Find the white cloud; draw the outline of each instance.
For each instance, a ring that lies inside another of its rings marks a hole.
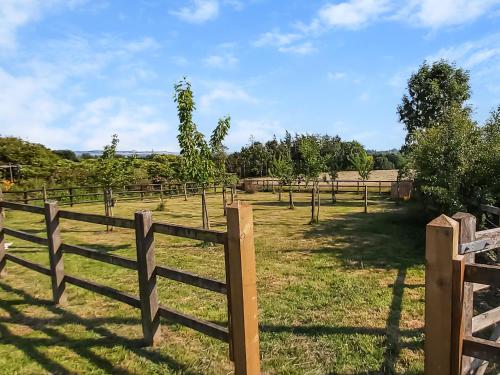
[[[306,42],[302,43],[288,46],[283,46],[278,48],[279,52],[290,53],[300,55],[308,55],[312,53],[316,52],[316,49],[311,42]]]
[[[257,40],[253,42],[253,45],[257,47],[271,46],[280,47],[289,45],[294,42],[302,38],[301,34],[295,33],[280,33],[279,29],[275,29],[275,30],[261,34]]]
[[[233,68],[237,65],[239,60],[231,53],[225,53],[223,54],[217,54],[211,55],[206,57],[203,61],[206,65],[210,67],[222,69],[229,68]]]
[[[171,11],[171,14],[175,15],[180,19],[187,22],[200,24],[216,18],[219,13],[219,0],[192,0],[191,5],[187,6],[175,11]]]
[[[372,21],[377,19],[381,15],[385,13],[389,10],[390,0],[352,0],[336,4],[328,4],[319,10],[318,15],[319,19],[326,25],[332,27],[350,28],[355,29],[363,26]]]
[[[421,26],[435,29],[448,26],[454,26],[473,21],[486,14],[500,4],[500,0],[411,0],[399,10],[397,18],[404,21],[408,20]]]
[[[239,120],[232,125],[228,134],[225,144],[229,146],[234,150],[246,145],[251,137],[258,141],[264,142],[272,139],[273,135],[280,137],[285,134],[285,129],[278,121],[264,120]]]
[[[200,109],[204,111],[211,111],[215,103],[220,101],[231,102],[257,103],[257,100],[249,94],[248,94],[246,90],[239,86],[232,83],[226,82],[211,82],[210,85],[211,88],[208,93],[201,96],[200,103]]]
[[[346,78],[347,78],[347,74],[342,72],[338,72],[332,73],[334,72],[328,72],[327,75],[328,79],[331,80],[342,80]]]
[[[81,110],[75,116],[70,126],[70,131],[79,135],[81,140],[78,144],[85,149],[100,149],[108,143],[112,134],[118,134],[120,139],[120,149],[133,150],[143,149],[145,145],[156,150],[177,150],[177,141],[168,136],[172,127],[151,106],[134,103],[124,97],[101,97],[86,103]]]
[[[59,7],[74,8],[86,2],[86,0],[70,0],[66,1],[62,0],[2,0],[0,3],[0,48],[8,49],[12,49],[16,47],[16,36],[18,29],[30,23],[41,19],[45,13],[55,10]]]

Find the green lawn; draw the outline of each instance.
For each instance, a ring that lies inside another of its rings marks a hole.
[[[240,199],[251,202],[254,208],[262,369],[267,374],[418,374],[423,370],[424,250],[424,225],[409,203],[398,206],[386,198],[370,197],[369,215],[364,214],[361,196],[341,194],[337,203],[332,205],[327,194],[322,195],[321,224],[308,225],[310,209],[308,194],[296,195],[296,210],[288,210],[286,201],[279,203],[273,193],[239,194]],[[233,370],[227,358],[227,345],[186,328],[162,321],[162,345],[155,349],[141,347],[140,311],[68,284],[68,306],[60,307],[51,306],[50,282],[47,277],[8,262],[6,277],[0,281],[0,370],[6,374],[74,373],[173,374],[227,374]],[[156,234],[157,263],[224,280],[223,253],[221,246],[205,247],[194,241]],[[208,320],[225,324],[226,309],[224,296],[163,279],[159,281],[160,303]],[[63,241],[129,257],[135,258],[134,231],[119,228],[107,233],[104,226],[61,220]],[[131,271],[68,254],[64,258],[65,272],[137,294],[137,276]],[[186,203],[182,198],[167,199],[165,212],[154,211],[154,220],[197,226],[201,223],[201,211],[198,197],[190,197]],[[43,216],[9,211],[5,221],[6,226],[45,236]],[[15,242],[9,252],[48,265],[47,250],[43,247],[7,237],[7,242]],[[131,218],[136,209],[155,209],[158,202],[119,201],[114,215]],[[220,195],[210,195],[208,200],[212,226],[217,229],[225,229]],[[79,205],[71,209],[80,212],[103,213],[102,205]]]

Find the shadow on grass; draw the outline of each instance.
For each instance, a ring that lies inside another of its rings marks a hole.
[[[400,326],[404,289],[418,286],[405,284],[408,267],[424,265],[425,218],[419,215],[417,208],[410,203],[403,206],[395,206],[385,211],[365,214],[361,213],[344,214],[332,220],[325,221],[315,225],[305,234],[305,238],[316,238],[321,237],[328,244],[313,252],[330,255],[340,260],[342,265],[347,268],[368,268],[397,269],[395,281],[392,285],[392,298],[384,332],[378,329],[343,327],[332,329],[354,334],[359,333],[363,334],[386,335],[385,344],[384,359],[380,369],[374,372],[365,372],[371,374],[396,374],[395,365],[403,348],[409,348],[407,344],[401,344],[401,336],[410,337],[414,342],[416,338],[418,343],[412,343],[410,349],[422,348],[423,340],[417,340],[422,336],[422,330],[401,330]],[[328,327],[314,331],[320,334],[327,334],[332,330]]]
[[[140,320],[133,318],[100,318],[86,319],[53,305],[52,301],[36,298],[21,290],[0,282],[0,286],[4,291],[18,295],[21,299],[9,301],[0,301],[0,308],[8,313],[10,317],[0,317],[0,334],[3,344],[10,344],[22,351],[30,358],[50,373],[65,374],[73,374],[75,369],[67,368],[43,353],[41,349],[45,347],[56,346],[62,346],[72,351],[107,373],[130,374],[127,370],[119,367],[107,359],[95,354],[94,349],[103,348],[124,347],[141,357],[152,362],[164,365],[176,372],[194,375],[199,373],[190,370],[172,358],[156,351],[151,351],[144,347],[143,341],[138,339],[131,339],[117,335],[101,325],[107,324],[136,325],[140,324]],[[48,325],[56,325],[61,326],[65,324],[80,325],[101,337],[95,338],[74,339],[55,329]],[[48,318],[33,318],[25,315],[15,307],[22,304],[27,304],[44,307],[56,316]],[[43,333],[45,337],[26,337],[12,333],[5,324],[23,325],[29,327],[33,330]]]

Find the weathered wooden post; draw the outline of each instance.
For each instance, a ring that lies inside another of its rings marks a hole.
[[[47,202],[47,191],[45,183],[42,188],[43,201],[46,202]]]
[[[365,183],[364,190],[364,213],[368,213],[368,188],[366,184]]]
[[[6,264],[6,258],[5,260],[6,250],[4,236],[3,224],[4,220],[4,210],[2,205],[1,204],[3,200],[3,195],[1,189],[0,190],[0,277],[5,276],[6,274],[5,268]]]
[[[67,300],[65,289],[63,255],[61,248],[61,241],[58,210],[57,202],[47,202],[44,204],[45,214],[45,220],[48,244],[49,258],[51,277],[51,281],[53,296],[53,300],[55,304],[65,304]]]
[[[454,309],[455,313],[453,318],[452,355],[452,374],[457,375],[468,374],[472,359],[471,357],[462,356],[462,342],[461,338],[464,336],[472,336],[473,301],[474,287],[474,283],[463,282],[463,270],[466,264],[475,263],[475,253],[469,253],[462,256],[458,256],[454,263],[454,276],[453,285],[455,289],[454,298]],[[459,212],[451,217],[459,223],[459,244],[468,243],[475,240],[476,224],[476,218],[472,215],[468,213]],[[462,284],[464,289],[460,290],[456,288],[462,288]]]
[[[381,181],[379,181],[379,195],[381,195]]]
[[[73,188],[69,188],[69,193],[70,205],[72,208],[74,204],[73,189]]]
[[[231,351],[234,361],[236,375],[255,375],[260,374],[260,360],[256,280],[256,271],[255,252],[253,232],[253,217],[251,205],[237,201],[227,208],[227,230],[228,234],[227,243],[227,267],[226,274],[228,279],[229,291],[228,303],[230,304],[230,329]]]
[[[28,204],[28,193],[25,189],[23,192],[23,198],[24,204]]]
[[[426,248],[425,257],[426,261],[425,272],[425,339],[424,350],[425,354],[424,369],[426,375],[445,374],[451,374],[452,330],[452,289],[453,261],[458,254],[459,232],[459,223],[445,215],[441,215],[426,225]]]
[[[336,184],[336,192],[338,195],[339,191],[339,182],[337,179]]]
[[[359,190],[360,184],[359,186],[359,181],[357,181],[357,194],[359,194]]]
[[[143,201],[144,197],[144,185],[140,185],[140,200]]]
[[[154,234],[153,229],[152,215],[150,211],[137,211],[135,214],[135,223],[136,247],[138,270],[139,292],[141,309],[141,317],[143,334],[145,343],[149,346],[157,344],[160,340],[160,317],[158,309],[159,305],[158,300],[156,279],[155,266]]]

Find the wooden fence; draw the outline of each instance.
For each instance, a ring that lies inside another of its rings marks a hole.
[[[253,216],[251,206],[238,201],[227,207],[227,232],[194,228],[158,222],[153,222],[151,211],[136,211],[134,219],[110,217],[60,210],[56,202],[46,202],[43,207],[3,201],[0,200],[0,275],[5,273],[7,260],[48,276],[51,280],[53,299],[56,304],[66,303],[65,284],[71,284],[92,291],[134,307],[140,309],[144,341],[148,346],[158,343],[160,335],[160,317],[188,327],[210,336],[228,343],[230,356],[234,362],[236,374],[254,375],[260,373],[260,360],[257,309],[255,257],[253,230]],[[224,245],[226,280],[224,282],[203,277],[187,272],[155,264],[154,233],[181,237]],[[188,315],[160,304],[156,285],[158,276],[226,295],[228,314],[228,327],[223,326]],[[65,219],[132,229],[135,231],[137,259],[133,259],[102,253],[95,250],[63,242],[59,223],[59,219]],[[119,290],[71,275],[65,274],[63,261],[65,253],[74,254],[132,270],[138,273],[139,296],[132,295]],[[5,227],[3,221],[3,213],[4,209],[24,211],[45,216],[47,237],[43,238],[26,232]],[[21,258],[6,251],[4,238],[7,235],[48,247],[50,268]]]
[[[378,192],[378,194],[390,194],[394,185],[399,192],[398,186],[409,183],[410,189],[412,188],[411,181],[378,180],[369,180],[365,181],[359,180],[320,180],[319,185],[320,190],[337,193],[353,193],[362,194],[365,186],[366,186],[369,192]],[[279,180],[270,178],[252,178],[242,180],[241,184],[246,184],[256,186],[258,190],[271,191],[279,186],[280,184]],[[297,179],[291,186],[295,192],[306,191],[308,186],[303,180],[299,181]],[[290,185],[284,185],[284,189],[289,189]]]
[[[500,228],[485,230],[476,232],[476,220],[473,215],[466,213],[457,213],[452,218],[442,215],[430,222],[426,227],[425,334],[425,375],[444,374],[484,374],[489,362],[500,363],[500,307],[474,316],[473,301],[475,292],[492,286],[500,287],[500,267],[475,263],[475,253],[500,248]]]
[[[60,205],[67,205],[71,206],[81,203],[94,203],[99,201],[103,201],[105,193],[101,187],[97,186],[72,186],[74,187],[48,188],[43,187],[39,189],[12,190],[3,192],[5,200],[27,204],[32,202],[41,203],[50,200],[57,200]],[[144,184],[130,185],[120,188],[115,188],[112,193],[114,197],[122,201],[127,200],[144,200],[150,198],[184,196],[184,184],[180,183],[163,183],[161,184]],[[186,183],[186,195],[195,195],[201,193],[201,187],[195,183]],[[218,184],[213,184],[207,188],[207,192],[215,192],[222,191],[222,185]]]

